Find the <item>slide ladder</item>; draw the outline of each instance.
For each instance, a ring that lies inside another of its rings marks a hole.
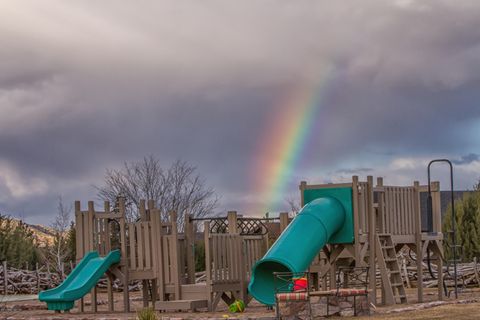
[[[406,303],[407,301],[404,284],[401,274],[396,254],[395,246],[391,234],[378,234],[376,238],[376,242],[377,260],[381,274],[382,282],[384,283],[386,302],[387,304],[402,303]]]

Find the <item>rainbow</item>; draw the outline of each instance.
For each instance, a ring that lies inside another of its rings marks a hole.
[[[267,126],[264,136],[260,138],[256,153],[252,180],[255,194],[263,199],[261,207],[254,210],[256,214],[263,214],[271,212],[280,205],[286,206],[285,200],[288,191],[294,182],[296,186],[300,182],[295,180],[295,171],[298,170],[298,165],[307,150],[308,143],[311,139],[320,118],[321,105],[328,87],[331,72],[329,68],[317,81],[310,81],[306,84],[299,86],[289,93],[286,99],[276,108],[279,112],[275,115]]]

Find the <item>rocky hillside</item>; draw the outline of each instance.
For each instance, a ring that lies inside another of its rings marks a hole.
[[[25,223],[29,229],[30,230],[32,231],[37,242],[38,246],[42,247],[53,243],[54,239],[55,232],[53,228],[47,226],[32,224]],[[21,222],[21,220],[17,219],[13,219],[13,224],[17,224]]]

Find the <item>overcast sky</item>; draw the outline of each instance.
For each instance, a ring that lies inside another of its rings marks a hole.
[[[276,115],[284,113],[286,95],[316,74],[320,77],[328,67],[332,75],[323,90],[306,149],[291,176],[286,177],[286,197],[296,193],[298,182],[306,179],[309,183],[348,181],[353,174],[383,176],[386,184],[411,184],[414,179],[426,184],[426,165],[431,158],[446,157],[455,161],[456,189],[470,188],[480,176],[480,1],[470,1],[390,1],[269,1],[142,1],[0,1],[0,212],[23,217],[29,222],[49,224],[55,214],[57,198],[61,194],[66,202],[96,200],[94,185],[101,185],[106,168],[119,168],[124,161],[134,161],[152,153],[167,167],[177,158],[189,161],[222,198],[218,210],[235,210],[247,214],[264,214],[253,210],[267,205],[264,195],[256,193],[251,172],[259,158],[268,160],[268,150],[259,150],[258,146]],[[440,164],[433,175],[447,187],[446,172]],[[277,210],[288,209],[286,204],[276,203]]]

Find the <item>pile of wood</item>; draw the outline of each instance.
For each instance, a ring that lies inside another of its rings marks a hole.
[[[61,284],[65,277],[62,273],[54,272],[50,271],[47,267],[43,266],[34,270],[30,270],[20,269],[8,266],[6,269],[6,263],[0,263],[0,294],[36,294],[42,291],[56,287]],[[137,291],[141,290],[141,281],[132,281],[129,285],[129,291]],[[106,289],[108,285],[108,282],[106,276],[98,281],[97,288]],[[123,284],[117,279],[113,282],[113,289],[117,291],[123,291]],[[5,275],[5,270],[7,271]]]
[[[11,267],[8,267],[5,275],[5,264],[0,265],[0,266],[0,292],[3,294],[35,294],[42,290],[44,290],[58,286],[62,282],[62,278],[60,274],[53,272],[48,272],[43,268],[31,271],[29,270],[23,270]]]
[[[480,266],[476,258],[473,262],[463,263],[457,263],[457,280],[458,284],[465,287],[468,286],[480,286]],[[406,287],[415,287],[418,279],[416,263],[415,258],[416,258],[413,252],[408,253],[405,251],[401,251],[398,256],[397,256],[404,281]],[[427,260],[422,262],[423,268],[423,278],[424,286],[428,288],[433,287],[437,287],[438,283],[438,267],[433,259],[429,264]],[[442,269],[446,286],[450,287],[454,286],[454,274],[453,265],[444,266]]]

